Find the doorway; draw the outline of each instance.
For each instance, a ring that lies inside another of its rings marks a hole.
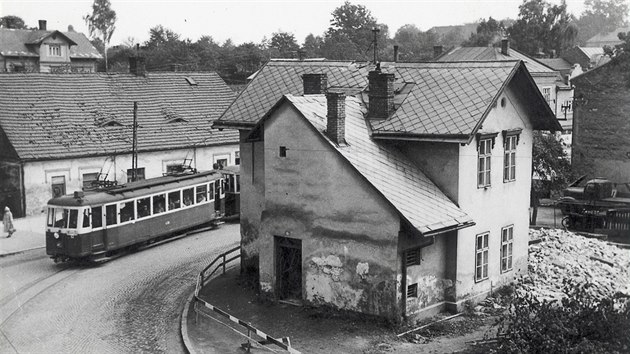
[[[279,299],[302,300],[302,253],[301,240],[285,237],[275,236],[277,294]]]

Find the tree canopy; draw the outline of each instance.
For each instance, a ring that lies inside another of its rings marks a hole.
[[[599,33],[612,31],[627,24],[629,7],[627,0],[585,0],[585,9],[581,16],[576,22],[579,29],[578,38],[579,43],[583,44],[590,38]]]
[[[109,0],[94,0],[92,7],[92,13],[85,15],[84,19],[88,26],[89,32],[91,37],[100,37],[105,48],[107,47],[115,30],[116,12],[111,9],[111,5]],[[106,49],[104,53],[105,59],[105,68],[107,72],[107,53]]]
[[[27,29],[27,27],[23,19],[17,16],[9,15],[1,17],[0,18],[0,28],[15,29]]]
[[[506,29],[502,21],[498,21],[489,16],[488,20],[482,19],[476,29],[476,33],[471,35],[467,40],[462,43],[463,46],[474,47],[483,47],[496,44],[500,41],[505,33]]]

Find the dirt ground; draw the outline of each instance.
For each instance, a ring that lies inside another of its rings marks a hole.
[[[234,270],[212,281],[212,289],[205,288],[201,296],[209,302],[242,320],[249,322],[257,328],[275,337],[289,337],[293,346],[304,353],[364,353],[368,354],[391,353],[472,353],[479,352],[473,343],[484,339],[485,335],[492,335],[491,327],[496,318],[487,315],[461,316],[439,323],[400,338],[395,335],[411,328],[398,328],[379,319],[349,312],[343,312],[284,304],[273,304],[259,301],[251,287],[244,283],[238,275],[238,271]]]

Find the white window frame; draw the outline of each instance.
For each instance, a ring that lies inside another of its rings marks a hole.
[[[513,268],[513,225],[502,228],[501,235],[501,269],[501,273],[510,272]]]
[[[504,158],[503,181],[506,182],[510,182],[515,181],[516,177],[516,149],[518,141],[518,135],[506,135],[504,143]]]
[[[479,140],[478,153],[478,165],[477,174],[478,188],[485,188],[491,186],[491,162],[492,152],[493,138],[483,138]]]
[[[62,52],[60,43],[58,44],[50,43],[52,44],[48,44],[48,55],[51,57],[60,57],[62,56],[61,52]]]
[[[550,107],[551,107],[552,99],[551,97],[552,87],[543,87],[541,91],[542,94],[544,98],[547,102]]]
[[[489,231],[481,234],[476,235],[475,244],[475,282],[479,282],[488,279],[488,269],[489,247]]]

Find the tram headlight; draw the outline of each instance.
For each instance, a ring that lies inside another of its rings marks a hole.
[[[55,239],[59,239],[59,233],[57,232],[56,231],[53,235],[53,236]]]

